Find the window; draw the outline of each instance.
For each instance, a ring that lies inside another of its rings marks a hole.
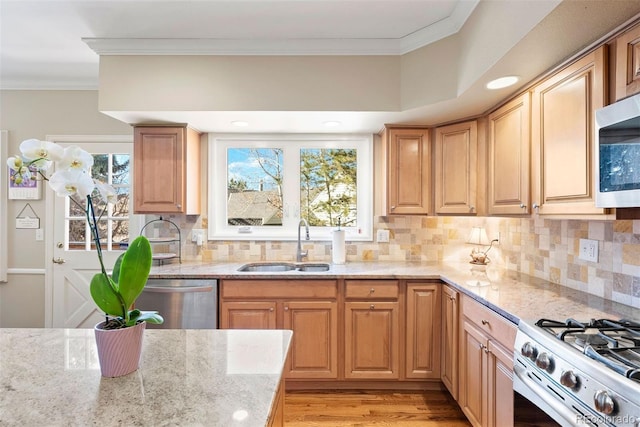
[[[347,240],[371,240],[373,212],[372,171],[372,135],[297,135],[293,134],[271,135],[211,135],[209,137],[209,169],[210,173],[209,200],[209,238],[216,240],[291,240],[297,238],[299,222],[301,218],[308,222],[312,240],[330,240],[332,231],[339,227],[347,231]]]

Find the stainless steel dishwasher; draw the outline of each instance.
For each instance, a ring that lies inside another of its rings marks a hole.
[[[191,279],[149,279],[136,303],[136,308],[143,310],[156,310],[164,317],[164,323],[160,325],[147,324],[147,328],[180,329],[217,329],[217,280]]]

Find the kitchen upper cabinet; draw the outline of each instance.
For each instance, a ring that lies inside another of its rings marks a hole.
[[[429,130],[424,128],[401,128],[387,127],[382,135],[382,162],[385,166],[384,171],[386,178],[386,204],[383,210],[383,214],[416,214],[425,215],[430,213],[431,195],[431,150],[429,138]]]
[[[462,325],[460,341],[460,377],[458,402],[471,424],[477,427],[508,427],[514,424],[513,352],[517,327],[496,313],[467,296],[461,298],[462,306]]]
[[[447,388],[454,399],[458,400],[458,373],[459,367],[458,352],[459,330],[459,293],[449,286],[442,285],[442,335],[441,358],[441,380]]]
[[[489,115],[488,170],[488,212],[492,215],[502,215],[527,214],[531,213],[530,194],[530,92],[526,93],[509,102]]]
[[[435,211],[439,214],[477,214],[477,156],[478,146],[477,121],[470,121],[436,128],[435,133]]]
[[[617,101],[640,92],[640,26],[636,26],[619,36],[616,40],[616,53],[615,62],[616,66],[615,87],[615,97]]]
[[[398,300],[398,282],[394,280],[347,280],[345,284],[346,289],[345,316],[345,342],[344,375],[346,379],[399,379],[399,359],[400,331],[399,316],[400,306]]]
[[[440,359],[441,305],[440,290],[442,286],[440,283],[420,283],[408,282],[406,288],[406,340],[405,363],[405,378],[420,379],[440,379]]]
[[[222,280],[220,291],[220,329],[291,329],[293,334],[289,358],[285,367],[285,378],[290,379],[338,379],[338,320],[337,283],[333,280],[280,281],[276,280],[238,280]]]
[[[200,215],[200,135],[194,130],[184,126],[135,126],[134,134],[134,212],[138,214],[163,213],[181,213],[189,215]]]
[[[534,87],[532,97],[532,174],[533,208],[540,214],[602,214],[609,213],[604,209],[595,207],[594,163],[594,128],[595,110],[604,106],[606,85],[605,76],[605,45],[583,57]]]

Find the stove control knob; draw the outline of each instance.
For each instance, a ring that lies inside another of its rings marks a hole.
[[[535,361],[537,356],[537,349],[530,343],[532,342],[527,342],[522,346],[521,350],[521,354],[526,357],[532,360],[533,361]]]
[[[539,354],[536,359],[535,362],[538,367],[550,373],[553,372],[554,368],[553,360],[546,352],[542,352],[544,353]]]
[[[613,399],[607,391],[602,390],[598,390],[594,396],[594,403],[596,410],[607,415],[609,415],[613,413],[615,409],[615,403]]]
[[[564,371],[561,376],[560,379],[561,384],[568,388],[573,389],[577,388],[579,384],[579,380],[577,376],[575,375],[573,371],[569,370],[568,371]]]

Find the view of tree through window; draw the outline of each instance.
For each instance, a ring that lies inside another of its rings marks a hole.
[[[356,201],[357,187],[357,158],[355,149],[300,149],[300,161],[301,197],[300,196],[301,217],[306,219],[311,226],[337,226],[339,221],[342,226],[355,226],[357,217]]]
[[[104,201],[100,200],[94,206],[97,215],[104,212],[99,221],[99,234],[105,250],[111,250],[114,244],[127,241],[129,237],[130,166],[130,156],[123,154],[94,154],[94,164],[91,172],[93,178],[112,185],[116,191],[117,195],[116,203],[105,206]],[[68,242],[70,250],[81,250],[94,249],[85,218],[86,200],[76,198],[72,200],[68,198],[67,202],[67,210]],[[120,249],[118,245],[112,249]]]
[[[283,150],[279,148],[230,148],[227,152],[227,189],[228,193],[227,212],[227,225],[244,226],[281,226],[283,214],[282,186],[283,182]]]

